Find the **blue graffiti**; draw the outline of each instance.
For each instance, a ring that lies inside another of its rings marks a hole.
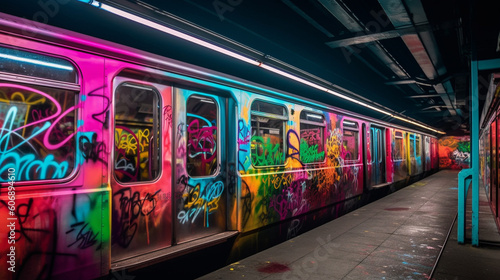
[[[37,151],[29,141],[46,130],[50,127],[50,122],[46,122],[40,127],[34,128],[30,136],[23,137],[15,131],[22,128],[13,129],[18,110],[16,106],[12,106],[8,111],[4,122],[0,131],[0,174],[5,174],[10,167],[16,169],[16,181],[23,181],[37,179],[41,180],[46,179],[52,179],[63,178],[67,173],[69,166],[68,161],[57,162],[52,154],[48,154],[45,158],[40,160]],[[35,152],[27,152],[20,154],[17,150],[26,144]],[[9,148],[8,146],[11,142],[11,135],[20,140],[14,147]],[[0,178],[0,182],[6,182],[8,178]]]

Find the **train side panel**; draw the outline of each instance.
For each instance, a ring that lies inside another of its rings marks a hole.
[[[0,35],[0,41],[10,44],[1,48],[2,54],[8,54],[13,59],[31,58],[35,62],[26,64],[21,68],[7,59],[1,62],[4,66],[3,70],[17,75],[14,80],[9,74],[3,75],[0,84],[0,123],[2,127],[1,138],[0,170],[2,185],[0,200],[0,220],[9,221],[11,227],[0,227],[0,235],[11,239],[2,239],[0,273],[0,279],[86,279],[98,277],[106,272],[109,267],[110,230],[110,190],[107,173],[109,158],[112,147],[109,135],[110,131],[107,115],[109,110],[110,99],[103,85],[104,60],[97,56],[4,35]],[[7,195],[7,181],[13,181],[15,195]],[[6,254],[15,254],[14,262],[6,262]]]
[[[280,100],[246,92],[241,92],[239,108],[240,114],[238,140],[238,168],[241,178],[240,231],[247,231],[284,220],[361,194],[363,189],[363,178],[361,128],[363,123],[358,120],[293,104],[285,103]]]

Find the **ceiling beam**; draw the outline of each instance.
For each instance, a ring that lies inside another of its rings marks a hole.
[[[433,94],[429,95],[420,95],[408,96],[405,98],[427,98],[440,97],[440,95],[436,94],[433,95]]]
[[[445,75],[446,69],[443,65],[433,34],[429,31],[424,31],[417,34],[407,34],[400,37],[406,45],[424,73],[428,80],[435,80],[440,76]],[[392,24],[397,29],[415,25],[428,24],[426,14],[420,1],[388,0],[378,0]],[[443,82],[432,86],[441,97],[448,108],[451,115],[456,115],[455,104],[455,97],[450,81]],[[425,44],[422,40],[423,37]]]
[[[337,0],[318,0],[320,4],[342,24],[349,32],[354,33],[360,33],[369,32],[368,28],[360,23],[358,19],[344,8]],[[381,64],[386,65],[395,75],[401,79],[408,79],[409,77],[406,71],[401,66],[390,54],[376,42],[373,44],[368,44],[367,49],[374,53],[378,58]],[[348,49],[350,47],[345,47]]]
[[[430,25],[424,25],[413,27],[403,28],[374,33],[369,33],[359,32],[353,35],[351,34],[339,39],[326,42],[329,47],[334,48],[344,47],[353,45],[369,43],[382,40],[400,37],[407,34],[415,34],[421,31],[431,29]]]

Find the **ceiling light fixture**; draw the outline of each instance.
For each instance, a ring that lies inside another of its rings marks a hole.
[[[97,1],[89,0],[77,0],[86,3],[104,10],[124,18],[141,24],[196,44],[226,55],[247,63],[260,67],[277,74],[319,90],[323,91],[351,102],[378,112],[403,121],[440,134],[446,134],[446,133],[428,126],[416,122],[409,119],[398,116],[392,113],[355,99],[338,92],[307,80],[254,59],[226,49],[216,45],[197,38],[141,17]]]

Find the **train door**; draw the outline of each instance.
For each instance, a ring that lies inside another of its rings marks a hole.
[[[216,95],[184,89],[175,88],[175,94],[176,132],[174,148],[176,154],[175,158],[174,221],[174,239],[176,243],[180,243],[216,234],[226,230],[226,192],[227,154],[228,136],[226,128],[233,118],[228,117],[226,105],[227,98]]]
[[[495,217],[498,218],[500,215],[499,211],[500,201],[499,203],[500,195],[500,173],[498,169],[500,165],[499,166],[500,162],[499,144],[500,140],[498,136],[500,132],[500,115],[498,115],[495,122],[496,124],[495,138],[496,142],[496,157],[495,155],[496,161],[496,166],[495,170],[496,182],[495,188],[494,188],[492,197],[493,199],[493,205]]]
[[[415,173],[411,171],[414,165],[411,161],[414,161],[414,134],[412,133],[406,133],[405,141],[406,147],[405,153],[406,157],[407,169],[407,174],[411,176]]]
[[[370,130],[370,139],[371,161],[371,182],[372,186],[378,185],[382,184],[386,182],[385,177],[385,157],[384,146],[385,142],[384,139],[385,134],[381,128],[371,127]]]
[[[171,123],[169,119],[172,98],[171,87],[146,81],[148,75],[141,76],[136,74],[130,75],[124,72],[112,80],[113,86],[113,114],[112,121],[114,136],[111,163],[113,172],[110,180],[113,193],[112,198],[112,235],[111,261],[115,262],[167,247],[172,246],[171,203]]]
[[[424,167],[425,165],[424,171],[429,171],[431,168],[431,150],[430,137],[428,136],[424,136],[424,157],[425,155],[424,162]]]
[[[490,171],[491,169],[491,175],[490,177],[491,181],[490,185],[491,185],[490,195],[491,201],[489,202],[493,205],[492,206],[495,216],[497,215],[496,207],[497,203],[497,172],[498,174],[497,167],[497,152],[498,154],[497,147],[497,122],[498,121],[494,120],[491,125],[490,129],[491,133],[491,143],[491,166]]]

